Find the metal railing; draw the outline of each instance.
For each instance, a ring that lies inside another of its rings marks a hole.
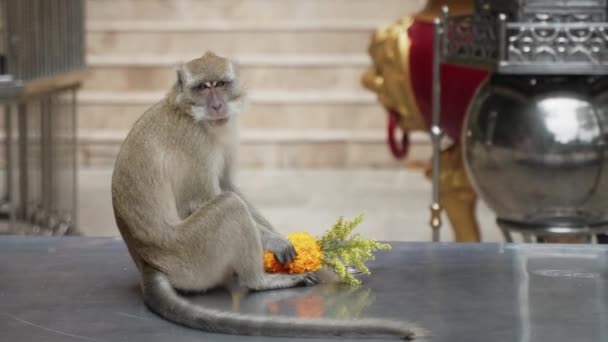
[[[76,93],[85,76],[84,11],[84,0],[0,0],[0,22],[2,33],[0,40],[0,100],[4,106],[5,156],[5,178],[4,201],[1,207],[3,216],[9,224],[3,232],[64,235],[77,232],[77,188]]]

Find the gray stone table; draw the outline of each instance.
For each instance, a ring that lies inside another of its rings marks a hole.
[[[392,251],[378,253],[376,261],[369,264],[373,275],[363,277],[364,285],[357,290],[329,285],[253,294],[244,299],[238,308],[233,308],[231,296],[223,290],[192,299],[206,305],[265,315],[297,315],[303,317],[384,317],[412,321],[430,332],[419,341],[513,342],[548,341],[608,341],[608,248],[596,246],[533,245],[394,243]],[[208,334],[169,323],[148,312],[140,298],[137,273],[122,241],[114,239],[83,238],[0,237],[0,341],[169,341],[174,342],[197,341],[288,341],[282,338],[248,337]],[[290,339],[294,341],[312,341],[305,339]]]

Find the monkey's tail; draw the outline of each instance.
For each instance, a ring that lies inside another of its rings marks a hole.
[[[407,340],[414,340],[414,330],[397,321],[367,319],[359,320],[302,319],[283,317],[267,317],[225,312],[207,308],[192,303],[178,294],[164,274],[156,271],[144,272],[142,285],[144,300],[149,309],[167,320],[189,327],[215,333],[242,335],[250,335],[296,337],[358,336],[392,336]]]

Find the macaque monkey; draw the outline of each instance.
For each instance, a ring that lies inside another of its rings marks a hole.
[[[263,268],[263,250],[271,251],[282,264],[296,258],[295,249],[242,195],[233,182],[238,140],[236,119],[241,110],[245,96],[235,65],[229,60],[209,52],[200,57],[178,67],[176,82],[165,97],[141,116],[133,126],[118,154],[112,178],[112,201],[117,226],[140,273],[143,299],[149,309],[169,321],[210,332],[245,335],[320,337],[336,335],[382,335],[411,339],[414,333],[402,323],[382,320],[364,320],[340,321],[317,319],[306,320],[283,317],[266,317],[219,311],[192,303],[179,292],[203,292],[212,288],[229,286],[232,281],[249,290],[257,291],[316,285],[320,280],[316,274],[267,274]]]

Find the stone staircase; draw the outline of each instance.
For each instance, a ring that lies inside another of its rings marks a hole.
[[[360,84],[361,74],[370,63],[366,48],[373,30],[421,7],[425,0],[118,0],[87,0],[88,62],[92,73],[79,96],[80,161],[85,166],[111,166],[123,138],[133,122],[146,109],[161,98],[174,81],[175,67],[178,63],[200,55],[208,49],[233,58],[239,62],[250,96],[248,109],[241,118],[241,164],[248,167],[304,168],[373,167],[402,167],[404,162],[393,161],[385,144],[385,115],[373,94],[363,89]],[[420,139],[413,139],[414,146],[410,160],[427,159],[429,150],[426,137],[422,134]]]

